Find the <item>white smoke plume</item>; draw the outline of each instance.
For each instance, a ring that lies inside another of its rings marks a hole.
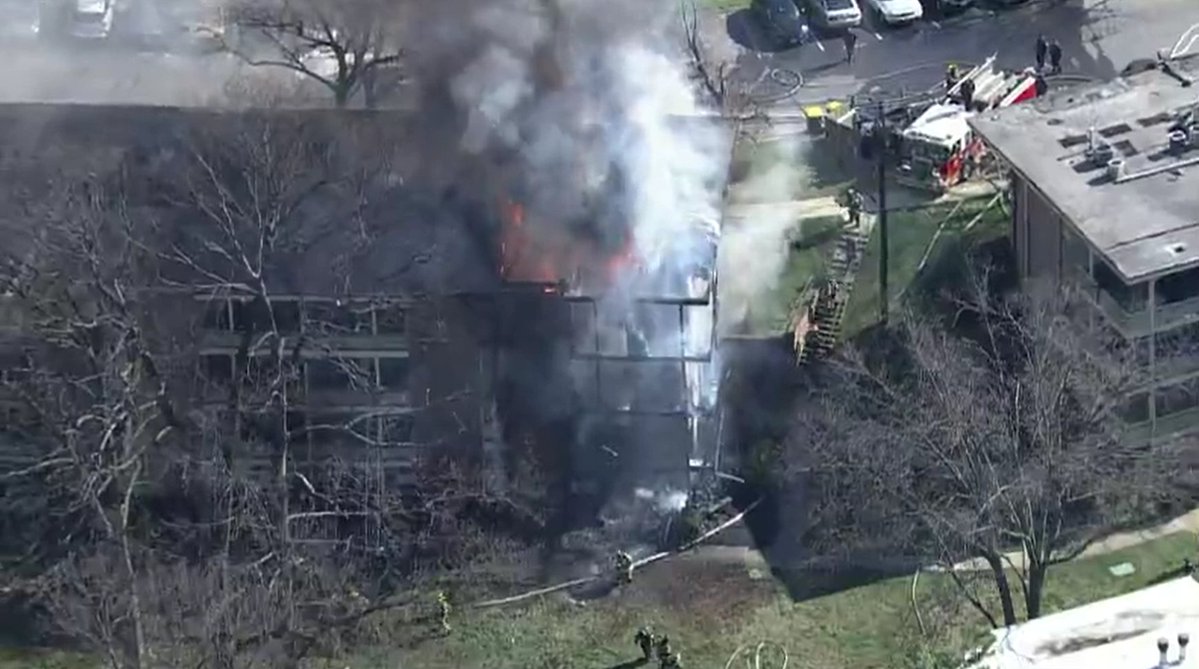
[[[578,253],[581,244],[592,252],[579,262],[605,262],[612,256],[630,252],[654,284],[632,286],[639,293],[661,292],[668,283],[676,294],[686,291],[684,278],[698,267],[713,268],[724,174],[728,160],[727,139],[716,121],[682,120],[703,113],[680,48],[678,8],[671,0],[497,0],[483,4],[468,0],[446,0],[429,4],[412,23],[416,79],[442,101],[451,103],[462,127],[456,149],[472,155],[505,156],[503,166],[491,175],[499,189],[522,203],[528,225],[549,252]],[[422,110],[444,124],[446,111],[426,101]]]

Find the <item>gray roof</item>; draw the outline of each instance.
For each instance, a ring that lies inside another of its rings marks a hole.
[[[1199,102],[1198,88],[1184,87],[1175,79],[1156,69],[1110,82],[1055,92],[1043,98],[972,118],[970,124],[1018,172],[1045,195],[1079,233],[1130,283],[1199,264],[1199,152],[1193,149],[1179,156],[1166,151],[1171,114]],[[1093,129],[1115,148],[1115,156],[1125,161],[1125,175],[1116,181],[1084,157],[1088,132]],[[1196,74],[1195,66],[1176,62],[1175,67],[1193,78]]]

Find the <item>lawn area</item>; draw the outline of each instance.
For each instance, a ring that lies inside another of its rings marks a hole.
[[[407,665],[427,669],[494,669],[536,667],[608,668],[636,658],[631,636],[640,624],[650,623],[669,634],[687,666],[720,669],[738,646],[766,641],[785,644],[793,666],[839,669],[901,668],[920,642],[910,602],[911,577],[894,578],[805,601],[793,602],[779,586],[745,578],[744,567],[723,566],[723,575],[706,566],[703,571],[688,572],[683,563],[654,567],[627,592],[582,607],[548,599],[526,607],[488,612],[460,623],[460,631],[402,654]],[[1194,552],[1194,535],[1181,533],[1110,554],[1056,567],[1049,575],[1044,609],[1048,613],[1146,587]],[[953,626],[937,631],[940,642],[958,645],[985,638],[985,625],[976,613],[964,608],[950,619]],[[946,595],[949,581],[930,574],[921,577],[918,597],[927,619],[935,599]],[[1133,563],[1137,572],[1127,577],[1112,577],[1107,568],[1125,562]],[[363,669],[382,669],[385,665],[354,665]]]
[[[749,6],[749,0],[699,0],[698,4],[700,7],[726,13],[732,12]]]
[[[790,666],[829,669],[903,669],[921,643],[910,604],[911,577],[888,579],[801,602],[792,601],[775,581],[747,579],[745,565],[704,563],[684,556],[649,568],[625,591],[580,606],[552,596],[523,605],[480,611],[459,607],[455,612],[453,634],[401,650],[383,648],[361,649],[351,657],[313,665],[322,669],[393,669],[398,666],[425,669],[613,669],[637,658],[631,637],[640,624],[652,624],[657,631],[668,633],[687,668],[721,669],[738,646],[768,641],[784,645],[790,656]],[[1055,567],[1048,579],[1045,607],[1047,613],[1139,589],[1155,582],[1194,551],[1194,535],[1180,533],[1110,554]],[[938,645],[951,644],[958,651],[987,637],[980,617],[967,608],[955,607],[933,634]],[[92,669],[68,656],[16,654],[0,654],[0,669]],[[949,593],[948,580],[929,573],[919,581],[918,600],[926,621],[937,617],[935,604]],[[1126,561],[1136,566],[1136,572],[1123,578],[1110,575],[1108,568]],[[763,662],[762,669],[774,669],[779,665]]]
[[[935,272],[918,272],[920,263],[939,226],[953,213],[932,251],[925,269],[942,268],[946,263],[955,262],[977,245],[1007,234],[1009,218],[997,204],[985,212],[968,233],[962,230],[992,201],[993,196],[985,196],[964,201],[954,214],[957,202],[942,202],[918,209],[890,213],[888,222],[889,236],[889,292],[892,309],[901,303],[897,296],[934,292],[941,287],[922,282],[922,278],[940,274]],[[848,340],[879,321],[879,255],[880,233],[877,224],[873,231],[847,309],[841,332]]]

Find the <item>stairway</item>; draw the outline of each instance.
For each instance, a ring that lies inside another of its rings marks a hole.
[[[860,225],[845,227],[829,262],[829,278],[824,289],[818,293],[811,310],[811,318],[815,328],[807,336],[798,358],[798,364],[802,365],[830,354],[840,340],[841,328],[847,306],[865,251],[874,220],[872,216],[863,215]]]

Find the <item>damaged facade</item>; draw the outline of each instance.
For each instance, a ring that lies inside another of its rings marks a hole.
[[[289,380],[288,440],[295,467],[317,466],[332,458],[374,466],[380,486],[404,485],[420,455],[434,449],[460,449],[480,455],[492,485],[503,487],[518,464],[512,449],[537,432],[555,460],[540,465],[566,474],[561,493],[590,503],[572,506],[581,516],[562,520],[567,524],[590,522],[614,499],[651,498],[655,506],[679,506],[687,496],[691,469],[714,465],[716,382],[714,347],[716,235],[702,225],[673,242],[687,263],[649,262],[624,243],[547,249],[521,240],[519,206],[422,181],[412,164],[389,156],[360,188],[348,210],[336,194],[308,199],[295,210],[277,242],[279,258],[264,274],[271,326],[298,357],[297,374]],[[277,124],[306,135],[316,151],[337,165],[365,145],[402,155],[410,128],[399,115],[310,112],[262,112],[250,127],[242,115],[191,109],[16,105],[0,108],[11,139],[4,170],[68,176],[75,172],[50,163],[66,154],[109,166],[122,216],[142,221],[177,247],[204,250],[215,221],[180,203],[175,188],[161,179],[187,179],[206,145]],[[223,267],[219,260],[163,264],[153,300],[172,321],[168,334],[199,388],[200,405],[219,415],[234,381],[252,374],[265,358],[247,339],[266,317],[254,291],[237,287],[232,268],[227,286],[211,280],[210,267]],[[278,466],[276,453],[238,453],[238,466],[265,473]],[[11,351],[19,350],[19,313],[9,317]],[[358,141],[338,143],[346,132]]]

